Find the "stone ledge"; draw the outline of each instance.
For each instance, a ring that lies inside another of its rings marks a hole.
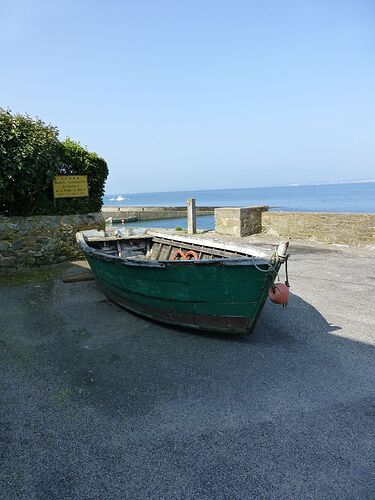
[[[261,213],[268,210],[268,206],[256,206],[252,207],[233,207],[215,208],[215,231],[219,234],[241,237],[248,236],[252,234],[260,233],[262,229],[261,224]]]
[[[262,231],[271,235],[292,240],[295,239],[309,239],[325,243],[343,244],[355,246],[375,246],[375,214],[360,214],[317,212],[268,212],[262,214]]]
[[[104,218],[102,213],[91,213],[87,214],[56,216],[10,217],[0,217],[0,273],[15,269],[57,263],[81,256],[81,252],[75,240],[75,233],[81,230],[90,229],[104,229]]]

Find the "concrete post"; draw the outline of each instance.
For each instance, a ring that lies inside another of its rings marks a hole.
[[[219,208],[215,209],[215,231],[220,234],[239,237],[248,236],[252,234],[260,233],[262,230],[262,212],[267,211],[269,207],[265,206],[255,206],[253,207],[245,207]]]
[[[188,234],[195,234],[196,232],[196,208],[195,199],[190,199],[188,200],[187,201],[187,209],[188,229]]]

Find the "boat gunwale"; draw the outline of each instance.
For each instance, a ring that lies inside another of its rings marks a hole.
[[[268,258],[256,256],[228,258],[221,258],[190,260],[150,260],[122,257],[108,254],[92,247],[88,244],[85,238],[84,231],[76,232],[76,240],[81,249],[85,254],[100,260],[119,263],[123,265],[164,268],[168,266],[195,265],[244,266],[254,266],[271,265],[271,257]],[[121,239],[142,239],[137,234],[138,238],[126,237],[118,238],[118,242]],[[156,235],[145,234],[145,238],[151,238],[156,237]],[[91,236],[91,241],[95,241],[94,240]]]

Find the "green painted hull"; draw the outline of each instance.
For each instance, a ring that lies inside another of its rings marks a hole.
[[[247,263],[223,259],[219,262],[187,261],[163,261],[161,266],[150,266],[118,260],[103,259],[92,254],[86,256],[96,278],[98,284],[107,296],[116,303],[134,312],[149,318],[171,324],[204,330],[223,332],[247,333],[251,331],[267,297],[268,292],[276,276],[274,271],[262,272],[255,267],[250,258]],[[261,265],[261,269],[268,270],[268,265]],[[278,271],[279,263],[273,269]]]

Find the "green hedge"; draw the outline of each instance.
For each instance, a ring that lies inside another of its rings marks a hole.
[[[70,139],[59,141],[57,128],[46,124],[39,119],[34,119],[26,115],[12,115],[10,111],[0,109],[0,215],[11,216],[22,216],[48,214],[66,214],[95,212],[100,211],[103,201],[105,181],[108,175],[108,168],[106,162],[94,153],[88,151],[78,143]],[[65,198],[57,199],[54,205],[52,185],[53,178],[57,175],[81,175],[88,175],[89,198]]]

